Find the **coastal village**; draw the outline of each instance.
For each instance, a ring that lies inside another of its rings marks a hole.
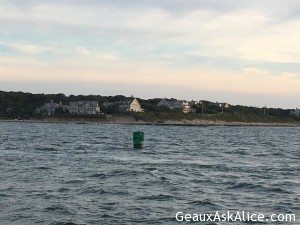
[[[59,113],[77,115],[90,115],[103,114],[97,101],[83,101],[71,102],[67,105],[62,104],[62,102],[57,103],[52,100],[40,107],[37,107],[36,112],[37,114],[48,115],[53,115]],[[180,111],[184,113],[196,113],[196,110],[194,106],[198,105],[203,103],[200,101],[196,101],[174,100],[165,98],[158,102],[156,106],[159,108],[164,108],[175,111]],[[132,112],[141,113],[145,111],[142,107],[140,103],[137,98],[132,97],[126,100],[118,102],[106,102],[102,103],[101,107],[107,108],[109,107],[113,107],[117,108],[119,112],[123,113],[128,112]],[[227,103],[211,103],[223,109],[229,108],[231,106]]]
[[[67,105],[60,102],[55,102],[52,100],[49,102],[36,109],[36,113],[42,115],[68,114],[73,115],[91,115],[104,114],[103,109],[114,108],[114,112],[121,113],[127,113],[131,112],[138,113],[142,113],[146,111],[143,109],[141,104],[138,99],[132,96],[132,97],[121,101],[115,102],[104,102],[100,105],[97,101],[81,101],[71,102]],[[164,98],[159,100],[155,107],[161,109],[168,109],[166,110],[181,112],[186,114],[191,113],[204,113],[203,107],[205,103],[204,101],[191,101],[171,99]],[[216,107],[220,109],[220,114],[232,107],[233,106],[227,103],[210,102],[206,102],[210,108]],[[290,110],[290,115],[300,119],[300,109],[296,108],[295,110]],[[262,108],[264,114],[266,114],[265,108]]]
[[[237,105],[221,102],[214,102],[206,100],[189,100],[170,98],[159,98],[145,99],[132,96],[128,97],[121,95],[110,96],[94,95],[71,95],[67,96],[63,93],[53,94],[36,94],[20,92],[10,92],[0,91],[0,119],[33,120],[69,119],[74,120],[82,118],[88,120],[117,121],[121,119],[136,121],[154,121],[158,122],[170,120],[204,120],[243,121],[247,122],[251,121],[266,122],[279,122],[283,121],[292,123],[300,121],[300,109],[288,109],[264,107]]]
[[[60,102],[56,103],[52,100],[48,103],[46,103],[42,106],[37,108],[36,111],[37,114],[48,115],[53,115],[57,113],[58,112],[63,112],[64,114],[83,115],[94,115],[104,113],[100,111],[100,107],[97,101],[84,101],[70,102],[69,105],[64,105]],[[104,108],[105,107],[110,107],[116,105],[118,108],[120,112],[143,112],[143,110],[139,102],[135,97],[134,99],[130,100],[123,101],[115,103],[116,102],[107,102],[103,103]]]

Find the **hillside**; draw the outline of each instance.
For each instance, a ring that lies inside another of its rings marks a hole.
[[[292,116],[290,109],[272,108],[262,108],[237,105],[230,105],[230,107],[223,109],[216,104],[208,101],[202,101],[203,105],[197,105],[193,106],[195,113],[185,113],[156,106],[161,99],[138,99],[145,112],[141,113],[120,112],[116,109],[112,110],[101,105],[106,102],[117,102],[128,99],[123,95],[110,96],[90,95],[86,96],[82,95],[77,96],[73,95],[67,96],[63,94],[37,94],[18,92],[8,92],[0,91],[0,119],[34,119],[52,121],[77,121],[81,120],[86,121],[118,122],[123,117],[122,121],[132,121],[132,117],[136,121],[154,123],[164,123],[172,121],[217,121],[232,122],[251,123],[255,122],[266,123],[299,123],[300,120]],[[100,115],[73,116],[68,114],[45,116],[37,115],[35,111],[37,107],[41,106],[46,102],[52,101],[67,104],[72,101],[98,101],[102,114]]]

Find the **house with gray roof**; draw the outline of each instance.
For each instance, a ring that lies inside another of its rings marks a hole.
[[[185,101],[171,99],[171,100],[164,98],[156,105],[159,107],[166,107],[172,110],[180,110],[185,113],[187,113],[191,112],[191,108],[189,104],[189,102]]]
[[[99,114],[100,112],[100,108],[97,101],[78,101],[76,102],[70,102],[69,107],[69,113],[71,114],[84,115],[88,115]]]

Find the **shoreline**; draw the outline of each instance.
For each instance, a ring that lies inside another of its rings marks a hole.
[[[61,120],[29,120],[7,119],[0,119],[0,123],[8,122],[23,123],[35,123],[58,124],[80,124],[103,125],[138,125],[161,126],[190,126],[195,127],[219,126],[224,127],[222,126],[231,127],[300,127],[300,123],[278,123],[270,122],[272,123],[256,122],[239,122],[235,121],[231,122],[223,121],[201,120],[192,121],[194,120],[171,121],[159,122],[129,121],[131,122],[123,121],[91,121],[77,120],[73,121]]]

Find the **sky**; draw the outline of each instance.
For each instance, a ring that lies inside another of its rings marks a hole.
[[[169,97],[191,100],[206,100],[261,107],[300,108],[300,1],[295,0],[162,0],[56,0],[0,0],[0,90],[39,93],[89,94],[135,96],[144,98]]]

